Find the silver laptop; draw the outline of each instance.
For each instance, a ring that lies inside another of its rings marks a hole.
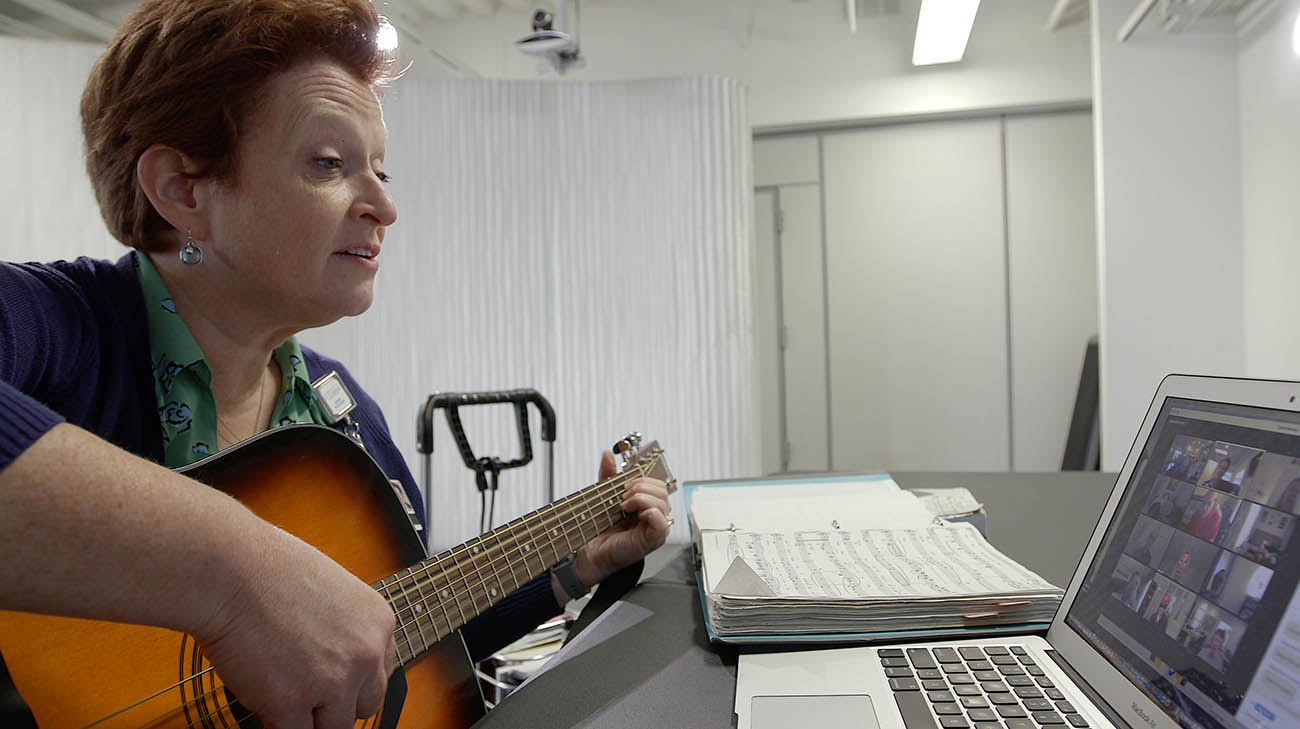
[[[742,655],[737,669],[736,729],[768,729],[797,726],[930,729],[1221,728],[1300,727],[1300,529],[1300,383],[1170,375],[1162,382],[1047,635]]]

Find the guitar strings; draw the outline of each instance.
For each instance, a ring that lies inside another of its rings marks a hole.
[[[497,568],[503,556],[509,563],[512,555],[523,554],[517,547],[521,542],[516,536],[513,550],[498,537],[496,545],[487,547],[485,569],[479,570],[470,559],[471,574],[467,574],[465,556],[473,550],[462,549],[454,564],[447,567],[448,557],[432,561],[415,569],[409,574],[395,579],[394,583],[404,588],[400,596],[392,596],[392,605],[401,623],[394,636],[399,648],[405,648],[408,655],[399,656],[399,660],[409,660],[427,650],[431,643],[426,634],[426,626],[434,632],[434,643],[454,630],[456,622],[444,604],[450,596],[456,598],[455,613],[460,616],[462,625],[466,620],[465,609],[477,615],[480,596],[487,606],[495,601],[489,592],[490,584],[486,577],[494,577],[501,589],[508,589]],[[582,521],[581,517],[566,516],[560,511],[558,521],[553,513],[539,523],[548,530],[558,523],[567,530],[567,524]],[[603,506],[611,489],[606,488],[602,493],[595,490],[571,501],[598,502]],[[594,523],[602,516],[609,523],[595,527],[597,534],[617,522],[607,509],[588,523]],[[430,601],[425,593],[426,585],[441,598],[432,612],[423,610]],[[439,579],[424,579],[435,566],[444,568],[439,576],[446,581],[446,587],[439,589]],[[506,571],[518,587],[520,578],[512,565]],[[525,580],[532,577],[532,567],[524,557]],[[454,566],[464,588],[454,585],[458,578],[450,573]],[[472,607],[464,605],[463,597],[469,597]],[[554,556],[558,558],[560,551],[551,546]],[[470,576],[477,577],[477,584],[470,584]],[[385,592],[391,594],[391,585],[384,585]],[[413,625],[418,636],[412,636],[410,630]],[[531,529],[527,539],[535,539]],[[416,591],[419,595],[418,600],[411,597]],[[489,544],[485,537],[479,545]]]
[[[494,579],[502,589],[507,589],[501,571],[520,586],[516,564],[522,561],[525,579],[531,579],[532,571],[527,552],[536,545],[535,527],[545,534],[558,526],[564,533],[565,546],[572,552],[572,543],[568,539],[569,526],[585,521],[594,525],[597,534],[617,523],[608,504],[614,502],[609,496],[617,492],[627,477],[610,484],[598,484],[601,488],[579,493],[555,503],[553,507],[570,506],[565,501],[580,502],[591,517],[593,504],[601,508],[590,521],[577,514],[577,508],[541,510],[519,521],[520,526],[512,529],[507,525],[466,545],[413,567],[406,575],[396,576],[390,584],[380,586],[401,619],[402,613],[410,612],[413,620],[402,622],[399,629],[410,644],[410,636],[404,632],[413,625],[420,631],[420,640],[425,643],[422,624],[430,624],[439,639],[452,629],[442,632],[436,612],[418,612],[415,607],[423,609],[430,600],[424,588],[443,598],[438,604],[449,624],[454,622],[442,603],[454,596],[457,613],[465,620],[462,597],[470,598],[471,612],[477,614],[480,596],[487,605],[493,604],[489,580]],[[560,541],[549,539],[540,549],[533,549],[531,553],[542,555],[548,546],[558,559],[559,551],[555,546]],[[483,557],[474,556],[478,548],[483,548]],[[609,522],[603,526],[595,525],[602,518]],[[623,472],[626,476],[639,477],[639,473]],[[446,580],[445,586],[438,585],[440,576]],[[477,584],[470,584],[470,577],[477,577]],[[439,575],[428,578],[436,567]],[[501,531],[517,533],[502,537]],[[545,556],[538,558],[545,569]],[[394,585],[402,590],[393,595]],[[460,574],[459,578],[451,574],[453,569]],[[511,538],[514,546],[505,543]],[[504,560],[506,566],[498,570]],[[457,587],[458,580],[465,587]],[[519,535],[527,527],[527,533]],[[584,536],[582,543],[590,539]],[[399,600],[407,604],[403,608]]]
[[[138,725],[135,729],[144,729],[151,726],[156,726],[165,719],[192,707],[199,707],[204,700],[224,690],[224,684],[218,685],[214,684],[213,688],[175,707],[168,709]],[[178,729],[191,729],[204,721],[204,717],[200,717],[191,721]],[[86,729],[120,713],[124,709],[107,716],[83,728]],[[240,724],[253,716],[253,712],[250,712],[241,719],[236,719],[236,725]],[[214,705],[217,712],[230,707],[230,702],[224,704]],[[210,667],[196,676],[212,670]],[[134,707],[142,702],[137,702]]]
[[[534,519],[520,519],[520,527],[528,527],[527,534],[513,534],[514,546],[507,544],[513,536],[486,535],[472,545],[466,545],[412,568],[409,574],[394,578],[393,582],[381,588],[402,621],[395,635],[400,646],[404,641],[412,657],[420,652],[408,630],[414,625],[426,650],[429,644],[423,627],[429,624],[438,640],[450,633],[454,620],[444,604],[454,597],[456,612],[464,623],[467,619],[465,608],[478,615],[479,597],[488,606],[493,602],[488,581],[492,577],[504,589],[505,585],[498,567],[504,561],[506,574],[519,586],[519,577],[514,565],[522,561],[528,579],[532,570],[525,552],[537,545],[533,528],[541,526],[543,534],[557,526],[565,531],[566,546],[573,547],[566,537],[569,526],[585,521],[594,525],[602,516],[608,523],[605,527],[596,526],[597,534],[617,522],[605,509],[590,520],[578,515],[576,507],[566,512],[558,508],[545,515],[533,514]],[[624,478],[588,493],[573,494],[569,500],[586,506],[587,515],[591,516],[591,503],[604,506],[610,495],[620,490]],[[434,595],[441,597],[437,606],[445,619],[446,629],[441,628],[437,610],[418,613],[415,608],[430,602],[425,587]],[[473,548],[484,547],[483,557],[474,557]],[[533,554],[544,554],[545,547],[531,550]],[[435,567],[439,570],[437,577],[429,577]],[[479,569],[475,561],[486,564],[484,569]],[[465,597],[469,598],[471,607],[462,603]],[[409,614],[413,619],[405,621],[403,613]],[[472,577],[477,577],[477,584],[469,584]],[[558,558],[558,549],[549,547]],[[507,526],[496,531],[512,531]],[[402,590],[394,595],[393,586]],[[488,546],[490,536],[496,544]],[[554,506],[569,506],[562,501]],[[439,576],[447,581],[441,586]],[[546,560],[539,556],[544,568]]]
[[[488,577],[498,577],[503,563],[522,562],[526,570],[531,570],[528,557],[542,553],[549,547],[554,553],[559,551],[550,543],[559,540],[544,539],[543,547],[537,548],[537,533],[544,535],[556,527],[563,528],[567,550],[572,552],[572,542],[567,541],[569,526],[585,521],[592,524],[602,516],[614,524],[606,509],[595,514],[595,519],[587,520],[572,506],[579,505],[591,516],[593,503],[604,507],[607,499],[622,486],[622,482],[599,485],[605,488],[586,493],[575,494],[527,517],[519,519],[473,541],[408,568],[407,574],[389,578],[392,582],[378,586],[395,598],[412,599],[412,589],[437,584],[437,579],[425,579],[436,569],[439,573],[449,575],[446,587],[460,595],[475,597],[454,584],[458,581],[468,584],[469,576],[478,576],[483,582]],[[402,592],[396,596],[391,593],[394,586],[402,588]],[[485,570],[477,567],[476,562],[493,571],[487,576]],[[453,569],[460,573],[460,578],[450,575]],[[545,556],[538,556],[539,561],[545,566]],[[477,550],[484,552],[482,557],[475,556]],[[515,574],[513,570],[507,572],[512,578]],[[421,593],[420,599],[428,599]]]
[[[157,691],[155,693],[138,700],[86,725],[81,729],[89,729],[110,719],[120,714],[154,699],[169,691],[177,688],[186,683],[200,678],[204,675],[214,670],[212,666],[197,673],[182,679],[171,685]]]
[[[437,640],[454,630],[457,616],[462,624],[495,602],[498,590],[490,585],[494,580],[505,593],[511,591],[510,581],[517,587],[532,577],[533,568],[527,559],[521,561],[526,572],[521,573],[511,554],[524,554],[519,550],[508,551],[492,548],[486,555],[501,550],[504,554],[488,558],[483,568],[463,560],[451,565],[441,564],[446,571],[434,579],[425,578],[428,569],[400,578],[394,583],[401,591],[394,591],[391,585],[385,585],[382,591],[388,599],[400,622],[395,632],[398,644],[410,648],[411,657],[420,652],[417,648],[416,637],[410,634],[414,627],[420,641],[426,649],[430,642],[426,634],[426,627],[433,631]],[[454,600],[451,611],[445,604]],[[507,565],[499,570],[504,557]],[[539,574],[544,567],[535,569]],[[469,584],[477,580],[481,584]],[[611,526],[613,519],[607,519]]]

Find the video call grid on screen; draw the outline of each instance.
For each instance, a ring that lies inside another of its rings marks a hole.
[[[1295,534],[1300,507],[1300,413],[1192,402],[1168,398],[1132,475],[1131,485],[1116,512],[1066,621],[1181,724],[1190,727],[1245,727],[1300,726],[1300,600],[1293,600],[1300,577],[1300,544]]]

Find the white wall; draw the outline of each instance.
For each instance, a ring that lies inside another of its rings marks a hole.
[[[1300,142],[1300,59],[1291,46],[1291,34],[1300,11],[1300,1],[1286,0],[1253,31],[1242,38],[1238,60],[1239,112],[1242,139],[1243,277],[1245,336],[1245,373],[1252,376],[1300,379],[1300,336],[1296,336],[1300,297],[1297,275],[1300,267]]]
[[[581,42],[587,68],[570,73],[575,78],[596,79],[720,75],[740,80],[750,88],[750,122],[759,127],[1085,100],[1090,96],[1089,52],[1086,23],[1073,23],[1053,33],[1046,30],[1050,2],[984,2],[980,9],[965,59],[961,64],[921,68],[911,67],[910,57],[919,0],[900,0],[896,3],[861,0],[857,35],[850,33],[843,0],[582,0]],[[421,24],[435,47],[463,67],[484,77],[536,78],[536,63],[511,45],[529,29],[527,12],[501,11],[488,17],[466,16],[450,21],[428,18]],[[430,57],[416,57],[412,75],[457,78],[463,73]],[[891,5],[899,6],[898,13],[870,16],[865,11]]]
[[[1130,0],[1093,0],[1092,7],[1100,300],[1101,430],[1103,469],[1119,469],[1160,379],[1170,372],[1241,375],[1244,367],[1241,170],[1241,126],[1237,106],[1236,39],[1232,31],[1168,34],[1143,26],[1127,43],[1118,43],[1115,33],[1134,7]]]
[[[106,232],[85,169],[78,102],[87,76],[102,47],[97,45],[33,40],[0,36],[0,132],[7,141],[0,146],[0,200],[4,212],[0,217],[0,259],[21,261],[72,258],[81,255],[116,258],[127,251]]]

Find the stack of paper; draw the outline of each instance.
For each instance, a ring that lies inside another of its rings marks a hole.
[[[836,636],[903,631],[950,629],[954,631],[993,625],[1014,625],[1049,622],[1063,592],[995,549],[970,525],[938,521],[926,505],[885,477],[867,481],[801,482],[783,485],[697,487],[691,494],[691,516],[701,568],[700,585],[710,628],[719,639],[768,635],[778,642],[796,636]]]

